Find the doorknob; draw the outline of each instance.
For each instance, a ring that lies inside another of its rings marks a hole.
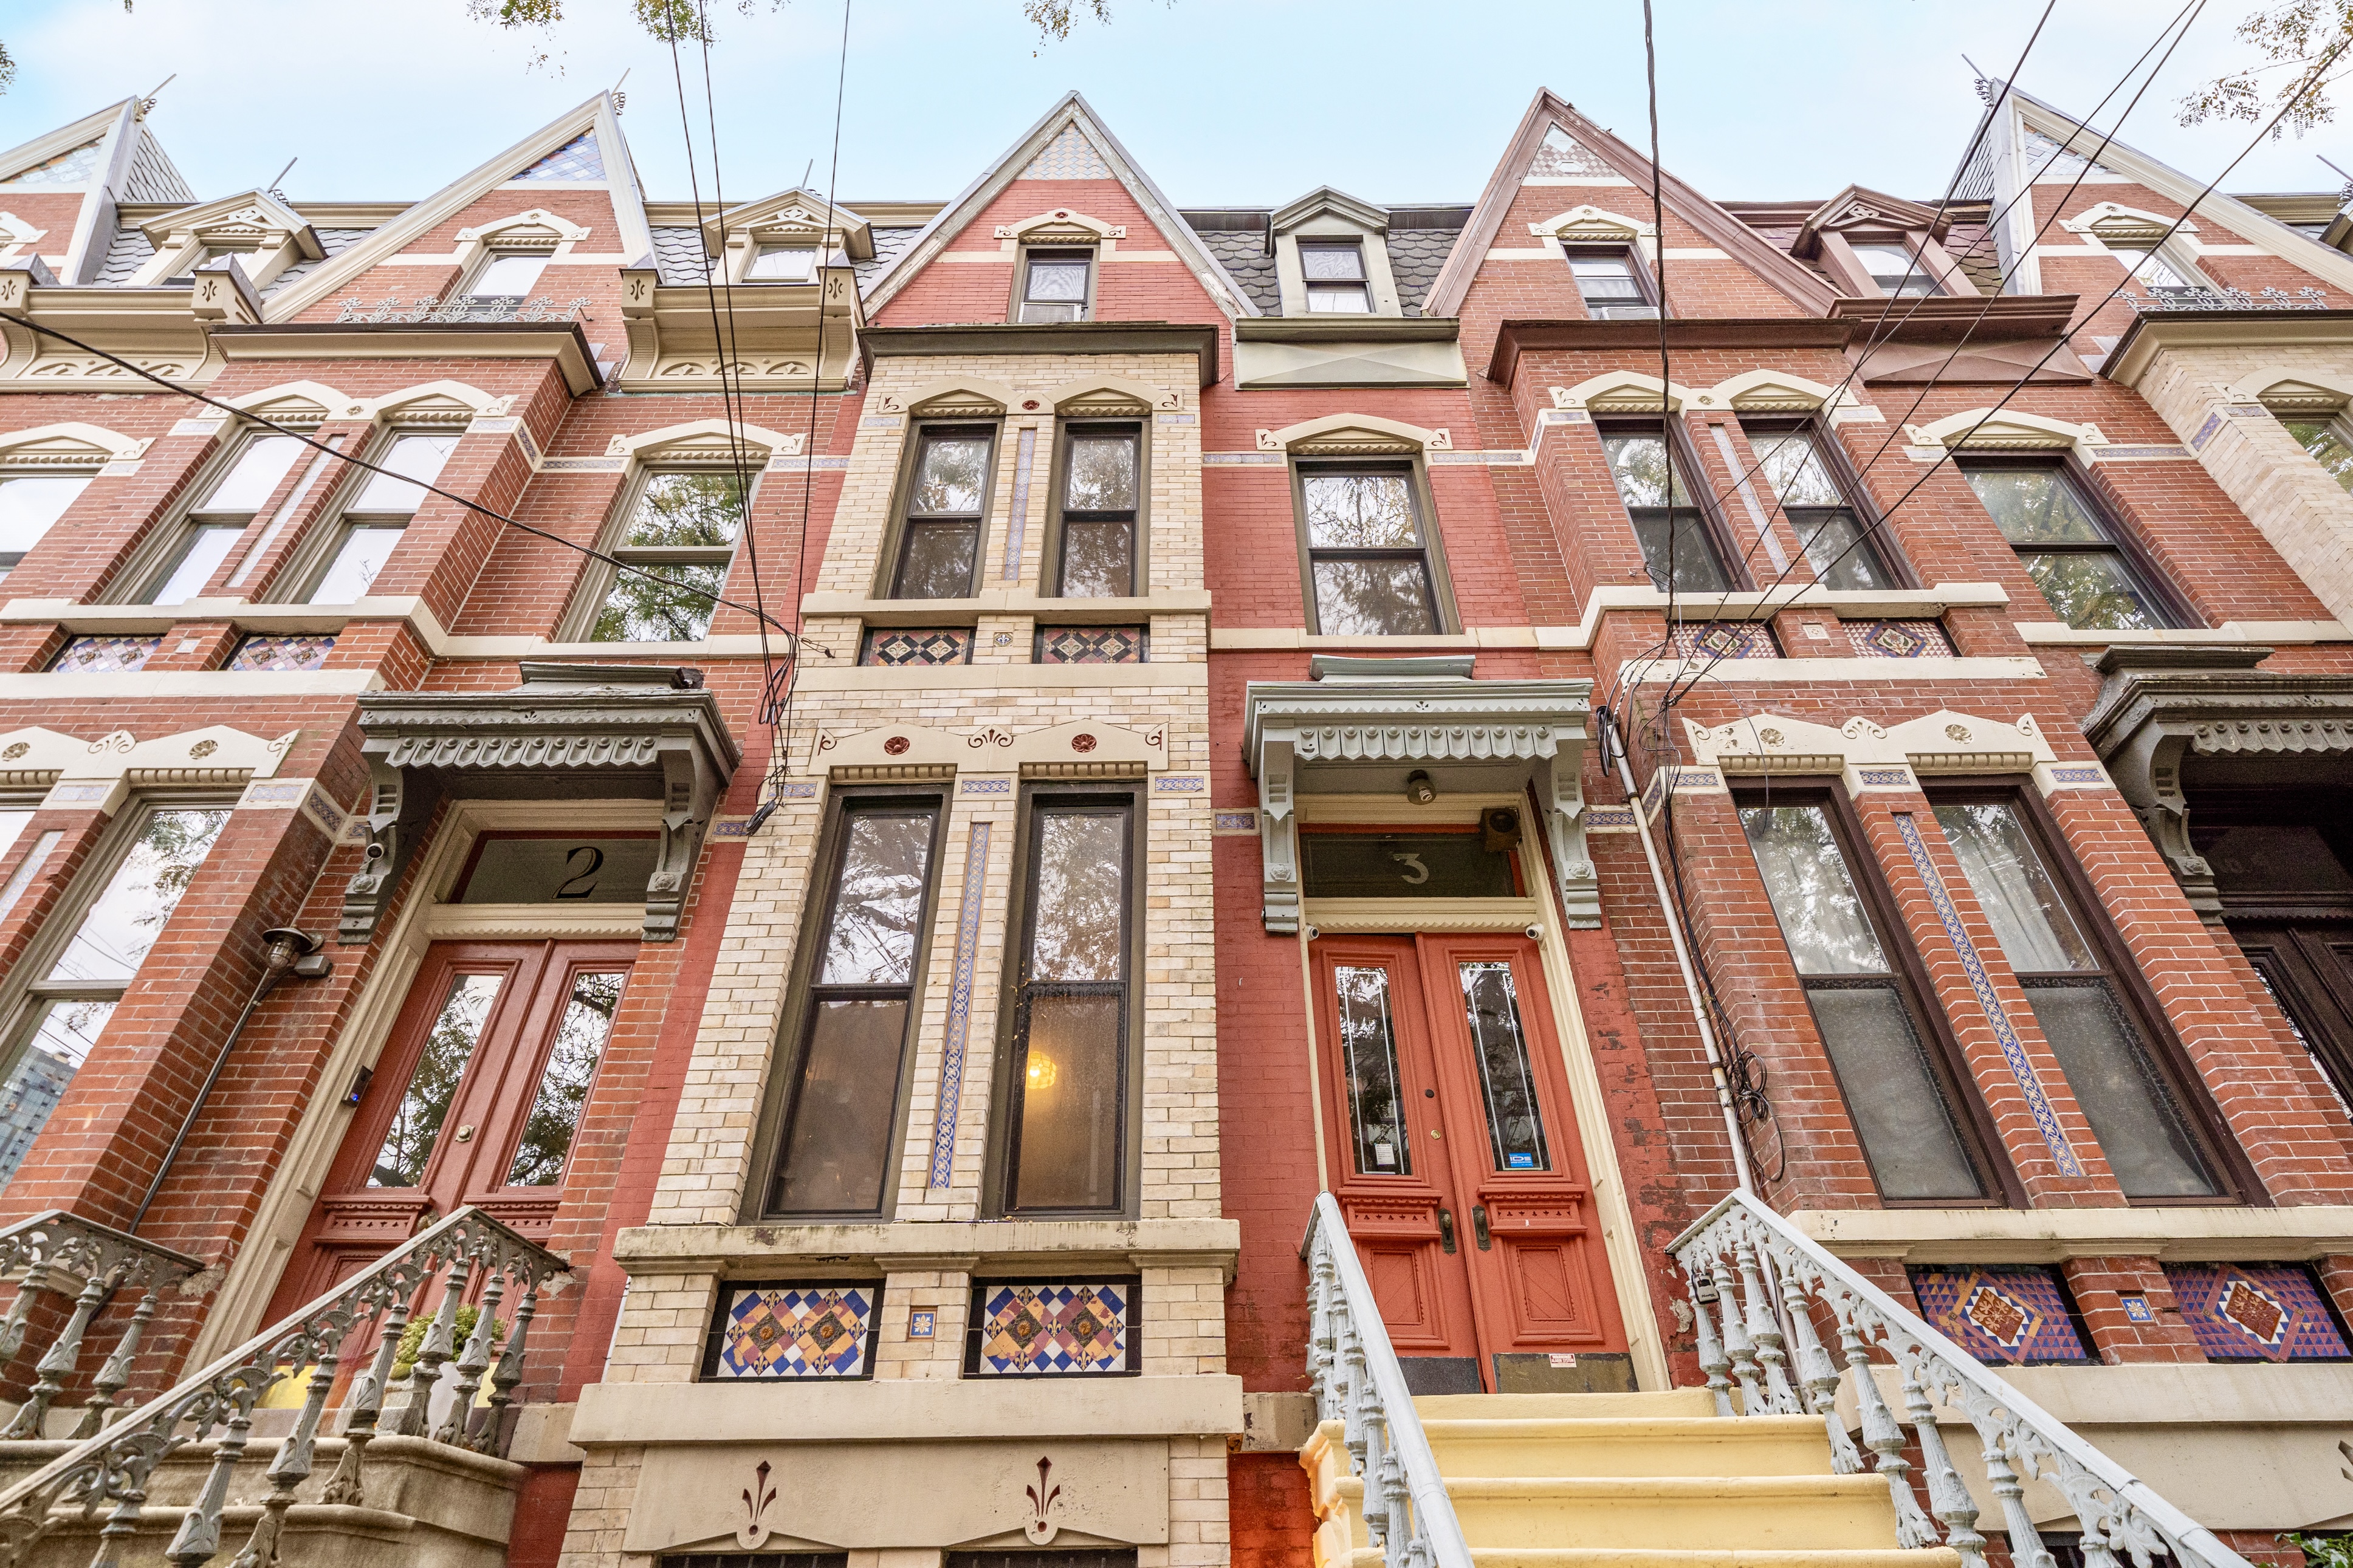
[[[1474,1205],[1472,1211],[1473,1226],[1476,1244],[1480,1250],[1490,1250],[1492,1239],[1488,1215],[1482,1205]]]
[[[1438,1218],[1440,1233],[1442,1252],[1448,1255],[1456,1255],[1457,1247],[1455,1222],[1451,1211],[1441,1206],[1438,1211]]]

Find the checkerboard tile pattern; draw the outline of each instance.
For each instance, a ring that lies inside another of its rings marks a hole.
[[[1886,620],[1843,623],[1843,628],[1856,656],[1893,658],[1953,658],[1956,651],[1939,621],[1925,620]]]
[[[962,665],[970,663],[976,634],[970,627],[915,629],[899,628],[872,628],[866,633],[860,658],[860,665],[888,667]]]
[[[320,669],[337,643],[332,635],[257,635],[243,639],[226,668],[239,671],[308,671]]]
[[[1148,658],[1148,629],[1142,626],[1041,626],[1038,628],[1035,658],[1038,664],[1142,664]]]
[[[2181,1313],[2209,1360],[2232,1362],[2353,1361],[2353,1352],[2311,1272],[2300,1266],[2285,1264],[2167,1264],[2164,1270]]]
[[[2010,1364],[2086,1363],[2093,1360],[2078,1331],[2064,1287],[2055,1270],[2039,1265],[1913,1269],[1910,1278],[1926,1320],[1979,1359]]]
[[[49,668],[52,672],[124,672],[139,670],[157,650],[163,638],[156,636],[78,636],[69,640]]]
[[[1070,1280],[976,1283],[965,1372],[974,1377],[1118,1374],[1138,1370],[1140,1341],[1135,1331],[1136,1283],[1131,1280]]]
[[[703,1374],[707,1380],[855,1379],[871,1376],[881,1291],[873,1283],[846,1285],[732,1286],[724,1288]]]

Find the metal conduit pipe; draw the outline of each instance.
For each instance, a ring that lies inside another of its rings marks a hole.
[[[1600,716],[1607,743],[1629,802],[1651,878],[1666,922],[1671,942],[1700,1035],[1731,1145],[1739,1191],[1755,1194],[1757,1189],[1722,1050],[1717,1040],[1682,928],[1639,795],[1614,716],[1604,711]]]

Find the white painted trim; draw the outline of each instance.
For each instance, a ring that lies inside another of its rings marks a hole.
[[[1965,658],[1898,659],[1859,658],[1725,659],[1710,665],[1704,659],[1665,661],[1629,667],[1626,678],[1640,683],[1696,680],[1708,684],[1858,682],[1884,687],[1902,679],[1920,682],[2000,681],[2045,679],[2042,663],[2031,658]]]
[[[2032,646],[2105,647],[2119,644],[2159,644],[2179,646],[2261,644],[2305,645],[2353,642],[2353,627],[2336,620],[2230,621],[2211,628],[2159,628],[2125,632],[2099,629],[2079,629],[2056,622],[2019,622],[2015,626],[2024,641]]]
[[[372,670],[302,671],[202,671],[43,672],[0,675],[0,700],[53,701],[68,699],[126,699],[168,697],[260,698],[278,696],[352,695],[383,689],[383,676]]]

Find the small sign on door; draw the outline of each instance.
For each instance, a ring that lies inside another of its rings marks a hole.
[[[1575,1368],[1577,1364],[1577,1355],[1573,1352],[1551,1352],[1548,1357],[1549,1365],[1553,1368]]]

